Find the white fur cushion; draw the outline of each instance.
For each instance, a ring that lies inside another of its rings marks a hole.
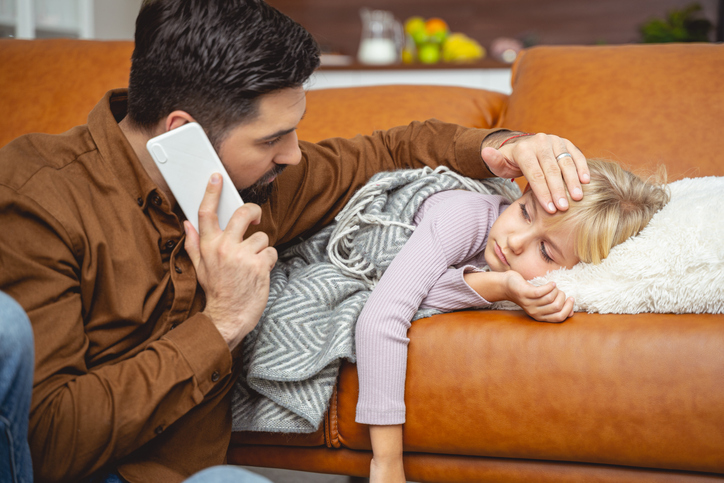
[[[566,295],[575,297],[575,310],[602,313],[724,313],[724,177],[705,177],[677,181],[669,184],[671,201],[653,217],[649,224],[640,234],[613,248],[608,257],[599,265],[580,263],[569,270],[562,269],[532,280],[533,284],[540,285],[553,280]],[[505,302],[494,304],[493,308],[518,308],[515,304]]]

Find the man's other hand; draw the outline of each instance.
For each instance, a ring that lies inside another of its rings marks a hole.
[[[481,153],[484,162],[496,176],[510,178],[524,176],[527,180],[537,199],[547,212],[554,213],[558,210],[567,210],[569,204],[565,193],[564,182],[573,200],[582,200],[581,183],[589,183],[590,176],[585,156],[568,140],[554,135],[540,134],[518,136],[514,133],[504,131],[495,133],[487,138]],[[510,138],[502,147],[495,148]]]

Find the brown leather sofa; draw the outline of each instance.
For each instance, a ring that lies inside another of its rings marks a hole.
[[[471,311],[441,315],[415,322],[411,328],[406,398],[408,416],[404,434],[406,473],[410,480],[432,482],[653,482],[724,481],[724,315],[614,315],[578,314],[561,325],[536,323],[519,312]],[[431,117],[475,127],[503,126],[528,132],[551,132],[571,139],[589,156],[605,157],[639,169],[666,163],[671,179],[724,174],[724,44],[575,47],[537,47],[524,52],[513,67],[513,95],[453,87],[394,86],[310,91],[307,115],[299,129],[300,138],[313,141],[332,136],[347,137]],[[126,85],[132,44],[125,42],[97,42],[61,40],[29,41],[0,40],[0,146],[22,133],[33,131],[59,132],[80,123],[107,89]],[[354,422],[357,388],[355,366],[345,364],[323,426],[313,435],[234,433],[228,455],[230,463],[367,476],[371,454],[367,428]]]

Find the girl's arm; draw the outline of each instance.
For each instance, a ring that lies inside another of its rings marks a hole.
[[[370,425],[370,433],[373,444],[373,469],[375,474],[391,472],[399,476],[402,468],[402,435],[401,426],[405,421],[404,393],[408,339],[407,334],[411,319],[430,290],[450,266],[462,262],[481,250],[490,225],[498,213],[503,198],[492,196],[488,203],[477,194],[468,192],[440,193],[433,207],[427,210],[422,221],[385,273],[370,296],[358,320],[355,335],[358,373],[360,385],[356,422]]]
[[[370,434],[373,452],[373,457],[370,468],[370,483],[406,483],[403,464],[403,434],[402,425],[377,426],[373,425],[370,428]]]

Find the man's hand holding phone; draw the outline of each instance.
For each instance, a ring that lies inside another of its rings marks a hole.
[[[197,277],[206,294],[206,307],[203,312],[213,321],[232,351],[257,324],[266,305],[269,293],[270,273],[277,260],[277,250],[270,246],[268,236],[260,231],[244,239],[246,231],[251,224],[259,224],[261,217],[261,209],[257,204],[248,203],[236,209],[224,231],[220,227],[217,211],[222,189],[222,177],[218,174],[213,174],[208,184],[198,212],[199,226],[198,233],[189,221],[184,221],[186,236],[185,247],[197,272]]]

